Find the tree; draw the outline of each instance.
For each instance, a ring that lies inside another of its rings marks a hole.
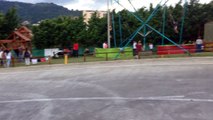
[[[212,16],[213,5],[211,1],[209,4],[200,4],[198,0],[192,0],[189,2],[188,9],[186,19],[186,24],[187,28],[185,37],[189,39],[190,40],[194,40],[199,36],[203,36],[204,34],[204,24],[208,22],[208,21],[212,21],[213,15]]]
[[[42,21],[40,25],[33,28],[34,36],[34,43],[37,48],[60,47],[70,47],[73,42],[79,42],[80,46],[87,47],[93,46],[94,47],[101,47],[103,42],[107,40],[107,17],[99,18],[95,12],[90,20],[87,25],[83,21],[83,17],[76,18],[66,17],[65,16],[47,20]],[[213,7],[213,1],[208,4],[201,4],[196,0],[191,0],[187,6],[183,34],[183,40],[195,40],[199,34],[200,35],[203,36],[203,31],[205,23],[213,20],[213,13],[212,15]],[[127,10],[123,10],[117,13],[113,11],[115,26],[111,26],[115,28],[117,42],[116,40],[117,45],[121,44],[120,43],[120,38],[119,19],[119,15],[121,16],[122,32],[122,36],[123,40],[129,40],[128,38],[143,24],[132,15]],[[170,38],[177,43],[179,42],[179,34],[175,33],[173,27],[172,17],[177,23],[180,31],[184,7],[180,4],[184,4],[180,1],[174,6],[166,6],[167,11],[166,14],[166,19],[165,36]],[[148,23],[151,26],[160,32],[162,32],[162,25],[164,9],[162,7],[158,12]],[[148,10],[144,6],[133,13],[145,21],[148,17],[154,10],[152,4]],[[153,31],[147,38],[148,41],[155,41],[155,44],[161,43],[161,36]],[[137,34],[134,39],[139,40],[143,39],[143,37]],[[152,30],[147,27],[147,31]],[[111,31],[111,36],[113,36],[113,31]],[[139,32],[143,33],[143,29]],[[165,43],[168,43],[172,44],[169,41]],[[111,42],[112,44],[115,42]]]
[[[70,48],[73,43],[75,42],[82,41],[84,38],[82,34],[85,34],[81,31],[85,31],[86,27],[85,23],[83,22],[83,18],[74,18],[66,16],[62,16],[54,19],[52,19],[46,20],[41,22],[39,26],[34,26],[33,29],[34,36],[33,39],[34,46],[41,49],[46,48],[59,47],[66,48]]]
[[[0,15],[0,39],[3,39],[3,32],[4,34],[3,29],[3,24],[4,16],[1,12]]]
[[[104,41],[107,41],[107,21],[106,17],[100,18],[97,17],[97,13],[93,14],[91,18],[88,23],[89,23],[87,29],[87,37],[86,35],[87,41],[85,41],[85,45],[86,44],[89,46],[93,46],[91,45],[98,47],[98,46],[100,47]]]
[[[7,37],[10,33],[11,35],[11,32],[15,30],[15,28],[17,28],[19,24],[20,23],[19,18],[17,14],[17,12],[15,8],[10,8],[12,9],[9,9],[5,15],[4,14],[2,29],[3,29],[1,35],[2,33],[3,37]]]

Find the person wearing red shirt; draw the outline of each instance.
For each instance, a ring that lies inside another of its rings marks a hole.
[[[74,57],[78,57],[79,45],[78,43],[74,43],[73,46],[73,53]]]
[[[136,44],[137,56],[136,58],[138,58],[136,59],[140,58],[140,54],[142,51],[142,45],[141,41],[138,41],[137,46]]]

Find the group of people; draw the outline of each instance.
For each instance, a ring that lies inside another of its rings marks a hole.
[[[133,55],[137,60],[139,58],[139,54],[145,49],[142,48],[144,48],[140,40],[138,42],[134,41],[133,42]],[[149,43],[149,49],[152,53],[153,51],[153,47],[154,47],[152,43]]]
[[[1,66],[6,67],[10,67],[12,56],[11,50],[10,49],[6,49],[0,48],[0,58]]]
[[[142,52],[144,47],[143,46],[141,41],[139,40],[138,42],[134,41],[133,42],[133,47],[132,45],[133,49],[133,55],[135,58],[139,58],[139,56],[138,56],[140,52]],[[153,43],[150,42],[149,45],[149,49],[152,53],[153,51],[153,47],[154,49]],[[104,49],[108,48],[108,46],[107,42],[105,42],[102,44],[102,48]],[[120,52],[122,53],[123,52],[123,48],[120,48]]]
[[[145,46],[143,46],[142,42],[139,40],[138,42],[134,41],[133,42],[133,47],[132,45],[133,49],[133,55],[137,60],[139,58],[139,54],[144,50]],[[203,42],[203,41],[200,36],[199,36],[197,40],[195,41],[196,47],[196,52],[200,52],[204,49]],[[153,52],[154,47],[153,43],[150,42],[148,45],[150,51]],[[104,49],[108,48],[108,46],[107,42],[104,42],[102,46]]]
[[[30,65],[30,59],[32,56],[31,51],[27,48],[23,50],[24,49],[19,48],[17,52],[16,51],[16,55],[13,54],[11,49],[7,48],[7,49],[0,48],[0,63],[2,67],[7,67],[5,68],[11,67],[12,57],[13,59],[15,55],[20,63],[21,62],[24,60],[25,61],[25,65]]]
[[[135,42],[137,41],[133,41],[133,55],[137,60],[139,57],[139,53],[142,52],[143,47],[141,41]]]

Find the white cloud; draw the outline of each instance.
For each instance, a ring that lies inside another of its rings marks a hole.
[[[70,9],[79,10],[89,10],[87,9],[91,10],[89,9],[95,9],[91,7],[95,4],[95,1],[93,0],[86,0],[88,1],[82,0],[78,0],[77,2],[64,5],[64,7],[66,7]]]
[[[64,6],[68,8],[70,9],[87,10],[107,10],[107,0],[84,0],[78,0],[78,2],[72,4],[68,4]],[[160,3],[161,0],[150,0],[145,2],[144,0],[131,0],[132,3],[135,8],[140,8],[145,6],[146,7],[150,7],[148,6],[152,3],[155,7],[158,3]],[[126,8],[131,11],[134,10],[130,3],[129,4],[128,0],[116,0]],[[110,2],[110,8],[112,9],[117,8],[115,9],[120,10],[124,8],[122,7],[113,0],[112,5]],[[174,5],[180,1],[181,0],[169,0],[166,5]],[[201,3],[208,3],[212,0],[201,0]],[[166,0],[162,0],[162,4],[166,2]],[[186,0],[182,0],[183,2]],[[108,0],[110,1],[112,0]]]
[[[107,0],[8,0],[11,1],[18,1],[32,3],[44,2],[53,3],[60,5],[61,5],[68,8],[68,9],[81,10],[107,10]],[[135,8],[140,8],[146,6],[147,8],[150,4],[151,2],[155,7],[161,0],[134,0],[130,0]],[[132,12],[133,9],[128,1],[129,0],[116,0],[118,1],[129,10],[131,10]],[[122,7],[115,2],[115,0],[110,0],[108,1],[113,1],[112,4],[110,4],[111,9],[116,8],[118,10],[124,9]],[[169,0],[167,4],[168,5],[174,5],[174,4],[179,2],[180,0]],[[200,0],[201,3],[208,3],[212,0]],[[167,0],[162,0],[164,2],[161,3],[163,3]],[[185,0],[181,0],[183,1],[185,1]],[[188,1],[190,0],[187,0]]]
[[[57,4],[62,5],[73,3],[79,1],[77,0],[5,0],[8,1],[16,1],[28,3],[38,3],[42,2],[53,3]]]

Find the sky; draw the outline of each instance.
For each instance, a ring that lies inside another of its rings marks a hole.
[[[51,3],[55,3],[55,4],[63,6],[71,10],[71,9],[76,10],[107,10],[107,2],[108,0],[6,0],[7,1],[16,1],[30,3],[37,3],[44,2]],[[129,0],[109,0],[110,1],[113,1],[109,3],[110,10],[111,9],[113,9],[120,10],[124,8],[122,7],[117,3],[114,1],[119,1],[119,3],[123,6],[125,6],[125,9],[132,10],[133,10],[133,8],[129,2],[128,2]],[[130,0],[131,1],[132,5],[137,9],[145,6],[145,7],[149,7],[150,3],[151,3],[155,6],[159,3],[160,3],[161,0],[134,0]],[[173,5],[179,2],[181,0],[169,0],[167,3],[167,5]],[[200,0],[200,3],[208,3],[213,0]],[[163,0],[162,4],[167,0]],[[186,0],[182,0],[184,1]]]

